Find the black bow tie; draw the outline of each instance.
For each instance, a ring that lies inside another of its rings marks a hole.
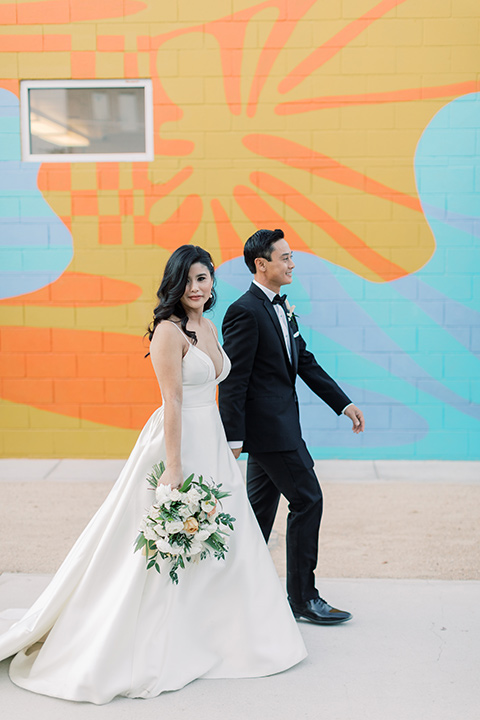
[[[285,294],[281,296],[277,294],[276,294],[272,301],[272,304],[279,304],[283,306],[285,305],[286,298],[287,298],[286,294]]]

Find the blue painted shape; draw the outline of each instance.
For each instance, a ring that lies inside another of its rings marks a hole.
[[[20,128],[18,100],[14,94],[0,88],[0,221],[2,229],[0,236],[0,298],[17,296],[35,291],[53,282],[63,273],[73,257],[73,244],[70,232],[46,202],[36,184],[40,163],[22,163],[20,152]]]

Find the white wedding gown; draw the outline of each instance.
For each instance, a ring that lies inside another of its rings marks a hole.
[[[163,408],[158,408],[147,422],[114,488],[74,545],[48,587],[21,619],[0,637],[0,659],[15,655],[10,666],[10,677],[15,684],[34,692],[72,700],[103,704],[118,695],[144,699],[181,688],[196,678],[236,678],[264,676],[283,671],[305,658],[306,650],[247,498],[244,481],[226,440],[215,399],[217,385],[229,374],[230,361],[223,352],[223,370],[217,379],[211,358],[192,344],[183,360],[182,459],[184,475],[201,474],[218,482],[232,495],[223,500],[224,510],[236,518],[235,529],[228,540],[230,549],[224,562],[210,557],[179,572],[179,585],[171,584],[167,563],[162,574],[146,569],[145,556],[132,552],[143,514],[154,499],[146,478],[154,464],[165,459]]]

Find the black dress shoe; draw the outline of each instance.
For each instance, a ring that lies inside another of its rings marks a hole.
[[[332,625],[346,622],[352,618],[351,613],[339,610],[330,606],[323,598],[318,597],[299,604],[290,601],[291,608],[294,615],[297,620],[305,620],[315,624],[324,625]]]

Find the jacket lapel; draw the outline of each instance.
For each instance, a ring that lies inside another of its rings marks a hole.
[[[296,340],[294,339],[294,335],[292,327],[292,322],[288,321],[288,325],[290,338],[291,351],[292,355],[292,368],[295,376],[298,369],[298,352]]]

